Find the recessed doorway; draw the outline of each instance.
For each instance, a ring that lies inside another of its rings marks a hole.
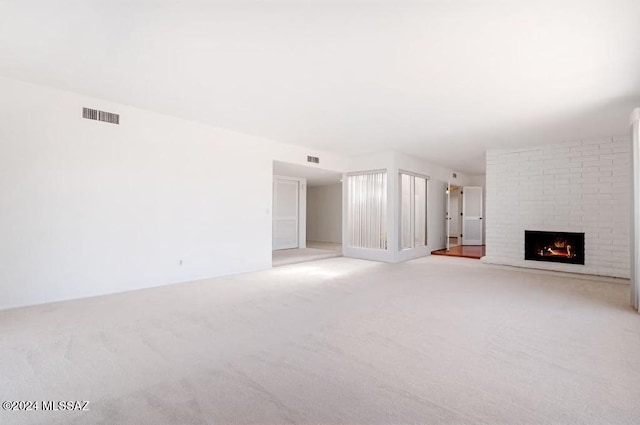
[[[448,209],[447,213],[448,227],[447,236],[449,240],[448,248],[454,247],[462,244],[462,194],[461,196],[462,188],[458,186],[449,186]]]
[[[273,226],[272,267],[342,256],[342,173],[315,167],[274,161],[273,172],[274,180],[273,203]]]
[[[483,241],[483,188],[479,186],[456,186],[449,183],[446,190],[445,239],[445,248],[433,251],[432,254],[472,258],[480,258],[485,255],[485,247]]]

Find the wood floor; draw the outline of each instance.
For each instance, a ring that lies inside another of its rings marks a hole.
[[[433,255],[439,255],[479,259],[485,255],[485,245],[476,246],[466,245],[468,246],[459,245],[454,247],[450,247],[449,252],[445,249],[437,250],[432,252]]]

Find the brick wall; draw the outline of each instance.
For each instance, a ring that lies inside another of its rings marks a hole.
[[[486,215],[486,256],[483,262],[627,278],[630,272],[631,143],[629,138],[609,138],[596,140],[585,140],[555,145],[505,150],[491,150],[487,152]],[[524,229],[531,230],[585,232],[585,265],[576,265],[529,261],[524,260]]]

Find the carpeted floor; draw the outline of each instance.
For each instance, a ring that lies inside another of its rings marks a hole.
[[[339,258],[276,268],[266,271],[127,293],[0,312],[0,400],[89,400],[89,411],[0,411],[1,424],[286,424],[636,424],[640,422],[640,316],[629,307],[627,285],[494,267],[467,259],[433,256],[401,264],[386,264]]]
[[[272,266],[277,267],[285,265],[314,261],[342,256],[342,245],[340,244],[322,242],[306,241],[307,248],[297,249],[288,249],[272,251]]]

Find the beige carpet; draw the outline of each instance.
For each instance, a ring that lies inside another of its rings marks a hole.
[[[102,297],[0,312],[0,400],[90,400],[89,412],[0,412],[0,424],[288,424],[638,424],[640,420],[640,317],[628,305],[629,286],[492,267],[475,260],[434,256],[402,264],[385,264],[340,258],[282,267],[268,271]]]

